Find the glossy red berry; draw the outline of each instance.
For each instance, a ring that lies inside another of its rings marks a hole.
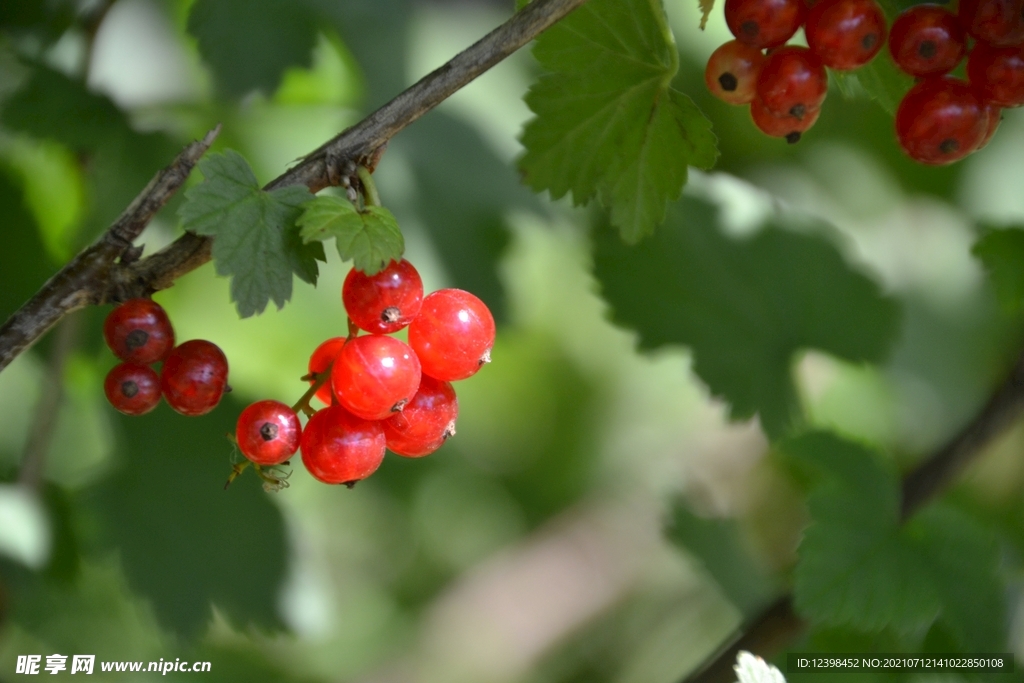
[[[302,433],[301,442],[302,460],[307,470],[319,481],[330,484],[352,484],[367,477],[379,467],[385,455],[386,442],[380,421],[365,420],[349,413],[343,406],[335,405],[319,411],[310,419]]]
[[[1008,46],[1018,44],[1024,40],[1024,0],[960,0],[958,15],[961,24],[967,32],[977,39],[995,46]]]
[[[759,49],[769,48],[783,45],[803,23],[806,12],[805,0],[726,0],[724,12],[727,25],[735,37],[742,42]]]
[[[757,97],[769,111],[777,116],[790,115],[800,120],[808,113],[819,108],[824,100],[828,87],[826,70],[818,58],[808,49],[795,46],[786,46],[772,52],[767,58],[758,77],[756,88]]]
[[[760,50],[733,39],[722,45],[713,52],[708,61],[705,72],[705,82],[710,92],[719,99],[734,105],[748,104],[754,98],[756,81],[765,58]]]
[[[805,30],[808,46],[825,66],[838,70],[851,70],[867,64],[881,49],[885,42],[887,25],[884,12],[875,0],[820,0],[811,7],[807,16]]]
[[[966,53],[966,34],[955,14],[938,5],[924,4],[914,6],[901,13],[892,24],[888,42],[890,52],[897,66],[907,74],[917,77],[933,76],[948,73],[959,63]]]
[[[366,335],[353,339],[346,343],[334,363],[331,378],[332,387],[341,405],[357,416],[369,420],[384,419],[399,411],[414,397],[422,376],[420,362],[410,346],[392,337],[377,335]]]
[[[405,259],[397,262],[393,261],[384,269],[371,277],[353,268],[346,277],[342,291],[343,302],[350,318],[361,329],[374,334],[389,334],[406,327],[419,312],[423,297],[423,285],[417,270]]]
[[[432,293],[424,299],[421,312],[409,327],[409,343],[420,360],[423,374],[444,381],[454,381],[468,378],[477,372],[482,365],[490,361],[490,353],[495,337],[495,323],[487,306],[476,296],[459,289],[443,289]]]
[[[987,146],[996,132],[1001,122],[1002,116],[1001,108],[996,105],[989,103],[985,103],[985,113],[988,122],[986,132],[982,140],[977,149],[980,150]]]
[[[458,413],[458,405],[455,392],[451,384],[424,375],[417,393],[401,413],[381,422],[386,439],[388,449],[399,455],[407,457],[421,457],[432,453],[442,446],[446,439],[455,434],[455,423]]]
[[[778,116],[769,111],[759,99],[755,99],[750,106],[751,117],[758,129],[769,136],[785,138],[788,143],[794,144],[800,140],[803,133],[813,126],[817,120],[820,113],[820,108],[804,111],[800,118],[790,114]]]
[[[905,95],[898,108],[895,120],[896,132],[901,146],[910,157],[920,162],[935,165],[947,164],[962,159],[978,148],[989,129],[990,118],[988,111],[966,82],[946,76],[923,79]]]
[[[107,345],[116,356],[122,360],[143,364],[149,364],[165,359],[174,346],[175,337],[172,325],[164,309],[157,303],[149,299],[138,298],[126,301],[111,311],[105,319],[103,331]]]
[[[161,373],[161,388],[164,396],[170,406],[176,411],[184,415],[195,416],[202,415],[214,409],[219,402],[227,385],[228,366],[226,357],[219,347],[207,340],[192,340],[175,347],[164,362]]]
[[[236,438],[239,448],[245,457],[256,464],[266,466],[275,465],[285,462],[298,450],[302,430],[297,414],[288,406],[275,400],[262,400],[250,405],[243,410],[238,419],[236,427]]]
[[[338,356],[346,341],[346,337],[337,337],[326,340],[315,349],[308,362],[308,373],[313,374],[318,374],[327,370]],[[330,405],[332,401],[332,392],[330,379],[317,390],[315,397],[326,405]],[[311,386],[316,380],[310,380]]]
[[[979,41],[968,56],[967,73],[970,83],[983,100],[1002,107],[1015,107],[1024,105],[1024,44],[1011,47],[993,47]]]
[[[160,400],[160,379],[154,370],[147,366],[131,362],[124,362],[112,368],[105,378],[104,390],[108,400],[115,409],[127,415],[141,415],[149,412],[157,406]]]

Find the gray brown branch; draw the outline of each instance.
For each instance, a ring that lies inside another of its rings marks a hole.
[[[160,173],[98,242],[77,255],[0,328],[0,371],[68,313],[90,305],[148,295],[171,286],[176,279],[210,260],[212,239],[188,233],[146,259],[130,263],[116,262],[160,207],[170,198],[212,140],[211,136],[191,146],[169,167]],[[587,0],[535,0],[510,19],[352,127],[333,138],[267,185],[267,189],[303,184],[313,192],[342,181],[342,170],[361,164],[373,165],[390,138],[578,7]]]
[[[195,164],[212,143],[219,131],[219,127],[205,135],[203,140],[191,143],[164,169],[157,174],[108,230],[94,243],[81,252],[45,283],[41,289],[0,327],[0,372],[16,357],[37,340],[67,314],[90,305],[103,303],[118,296],[118,292],[124,290],[127,298],[128,285],[120,276],[116,261],[132,249],[132,244],[152,218],[166,203],[187,178]]]
[[[1004,382],[997,388],[981,411],[949,441],[903,476],[901,518],[904,522],[945,489],[990,442],[1024,413],[1024,353],[1022,351]],[[747,650],[766,658],[772,657],[785,649],[806,630],[806,623],[794,612],[791,593],[778,599],[757,616],[737,629],[724,646],[686,678],[682,683],[733,683],[736,679],[732,666],[740,650]]]

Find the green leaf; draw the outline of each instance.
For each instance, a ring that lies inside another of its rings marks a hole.
[[[301,229],[301,238],[305,243],[325,241],[335,237],[338,253],[344,261],[353,260],[355,268],[369,275],[373,275],[380,271],[392,260],[400,260],[404,251],[404,240],[394,216],[384,207],[369,206],[360,211],[347,199],[331,196],[321,196],[308,203],[297,222]]]
[[[894,115],[902,98],[914,83],[914,79],[897,68],[888,51],[884,48],[871,62],[853,72],[828,71],[843,95],[847,99],[866,97],[875,100],[889,115]]]
[[[757,413],[768,436],[781,436],[799,417],[798,401],[790,370],[795,352],[812,347],[854,362],[883,360],[898,331],[899,311],[896,302],[883,296],[875,282],[852,270],[829,241],[817,235],[799,234],[772,223],[750,238],[739,240],[725,236],[719,228],[717,208],[707,202],[686,196],[670,207],[666,223],[654,238],[627,248],[604,228],[594,234],[594,270],[616,322],[638,330],[643,350],[675,343],[693,348],[693,368],[714,394],[729,401],[734,419],[746,419]]]
[[[217,83],[227,95],[237,97],[258,88],[269,94],[276,89],[285,70],[292,66],[307,67],[311,65],[317,32],[315,18],[301,4],[282,0],[197,0],[191,9],[188,20],[188,31],[197,38],[200,54],[213,71]]]
[[[973,246],[972,253],[982,261],[988,273],[1000,303],[1006,312],[1011,313],[1024,308],[1024,229],[993,229],[984,234]]]
[[[714,0],[698,0],[698,5],[701,12],[701,18],[699,27],[702,31],[706,28],[706,24],[711,12],[714,7]]]
[[[667,538],[675,544],[699,559],[708,573],[718,584],[727,598],[747,617],[753,616],[772,599],[775,586],[744,544],[740,529],[735,519],[716,519],[700,517],[693,513],[683,500],[677,500],[673,506],[671,521],[665,531]]]
[[[812,521],[803,538],[794,575],[795,606],[817,626],[846,627],[875,633],[887,628],[906,633],[922,634],[938,619],[944,624],[964,651],[995,651],[1005,645],[1002,589],[998,576],[999,550],[992,535],[953,509],[930,506],[905,525],[900,524],[900,481],[892,463],[865,447],[825,432],[814,432],[783,442],[780,449],[800,464],[820,473],[807,501]]]
[[[163,404],[147,416],[131,418],[109,411],[118,435],[122,466],[89,496],[105,543],[116,549],[132,589],[150,600],[160,622],[188,640],[202,634],[213,615],[213,606],[241,628],[251,624],[264,628],[282,628],[275,601],[285,576],[288,552],[281,510],[269,500],[255,477],[242,476],[226,492],[223,485],[231,471],[231,445],[223,435],[233,432],[241,405],[228,398],[213,412],[182,427],[182,418]]]
[[[255,175],[244,158],[236,152],[229,150],[223,153],[207,155],[198,165],[205,180],[185,192],[186,201],[179,210],[184,229],[214,237],[213,254],[218,274],[231,277],[231,296],[242,318],[264,311],[270,299],[281,309],[291,296],[293,274],[314,285],[318,275],[317,260],[325,260],[321,244],[306,245],[299,239],[296,221],[303,207],[312,197],[305,186],[291,186],[267,192],[261,190]]]
[[[531,89],[524,100],[537,116],[527,123],[521,138],[526,151],[520,162],[526,183],[537,191],[548,190],[555,200],[571,192],[577,206],[595,198],[612,210],[612,221],[627,242],[635,242],[652,232],[665,216],[666,203],[677,198],[687,178],[688,164],[710,169],[718,154],[710,123],[688,97],[669,86],[678,68],[678,55],[659,0],[591,0],[540,36],[533,53],[547,72]]]

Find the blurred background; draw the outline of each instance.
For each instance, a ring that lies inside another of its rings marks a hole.
[[[291,403],[301,395],[308,356],[323,339],[346,333],[339,289],[347,270],[331,249],[316,289],[297,281],[290,305],[239,321],[226,284],[207,264],[154,297],[168,309],[180,340],[209,338],[230,358],[232,394],[209,416],[185,419],[163,405],[146,417],[125,419],[105,403],[101,381],[115,361],[100,339],[105,308],[75,314],[0,374],[0,678],[10,680],[18,654],[94,654],[101,660],[208,659],[211,680],[497,683],[671,683],[685,675],[785,585],[806,515],[801,494],[772,458],[757,420],[735,424],[692,372],[685,347],[639,354],[634,333],[612,326],[591,273],[589,212],[527,192],[516,178],[517,136],[530,113],[521,99],[538,70],[522,50],[395,137],[375,174],[384,203],[395,212],[428,291],[454,285],[476,292],[493,308],[500,326],[491,366],[459,385],[458,435],[426,460],[407,460],[389,454],[378,473],[352,490],[319,484],[297,465],[285,491],[266,494],[250,472],[222,491],[234,457],[225,436],[246,403],[268,397]],[[206,62],[187,29],[190,0],[3,0],[0,17],[0,316],[5,319],[76,251],[96,237],[183,144],[222,122],[217,148],[239,149],[264,182],[508,18],[512,3],[426,0],[304,0],[303,4],[223,2],[226,29]],[[891,116],[871,100],[831,93],[816,127],[795,147],[759,134],[745,111],[713,100],[702,83],[705,60],[729,35],[719,8],[701,33],[696,1],[665,0],[683,62],[675,86],[692,97],[712,121],[722,154],[713,173],[692,171],[687,193],[718,204],[728,233],[747,234],[771,214],[822,218],[836,227],[828,239],[904,308],[900,337],[886,364],[854,365],[808,350],[793,367],[808,420],[892,453],[904,467],[939,445],[975,413],[1020,347],[1021,319],[1002,313],[970,248],[984,225],[1007,226],[1024,221],[1024,115],[1009,109],[992,145],[955,166],[929,169],[904,159],[893,137]],[[982,516],[1010,519],[1021,540],[1024,425],[992,446],[954,492]],[[143,233],[147,255],[178,235],[174,202]],[[1011,645],[1024,652],[1024,625],[1014,600]],[[156,678],[95,672],[97,680]],[[272,65],[291,56],[295,64],[279,74]]]

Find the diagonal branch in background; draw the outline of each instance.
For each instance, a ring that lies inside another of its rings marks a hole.
[[[15,358],[70,312],[109,300],[112,293],[123,287],[117,260],[130,260],[133,242],[154,216],[183,184],[199,159],[212,144],[220,130],[219,125],[202,139],[187,146],[169,166],[159,172],[125,210],[109,229],[94,243],[82,251],[45,283],[41,289],[0,327],[0,371]]]
[[[1008,376],[994,392],[980,412],[949,441],[903,476],[901,520],[905,521],[948,487],[994,438],[998,436],[1024,413],[1024,351],[1016,360]],[[806,630],[807,624],[795,613],[791,593],[779,598],[758,615],[737,629],[725,644],[698,668],[684,679],[682,683],[733,683],[736,677],[732,667],[740,650],[747,650],[769,659],[784,650]]]
[[[365,118],[303,158],[298,164],[267,184],[267,190],[293,185],[305,185],[313,192],[342,182],[344,173],[358,164],[373,165],[390,138],[517,50],[587,0],[534,0],[504,23]],[[175,279],[210,261],[212,238],[186,233],[170,245],[141,261],[115,264],[114,260],[125,250],[124,239],[108,245],[98,243],[82,252],[55,276],[25,305],[0,328],[0,371],[69,312],[94,304],[148,295],[171,286]],[[137,236],[137,232],[127,240],[127,246]],[[114,232],[112,227],[103,239]],[[138,203],[138,198],[126,214]]]

